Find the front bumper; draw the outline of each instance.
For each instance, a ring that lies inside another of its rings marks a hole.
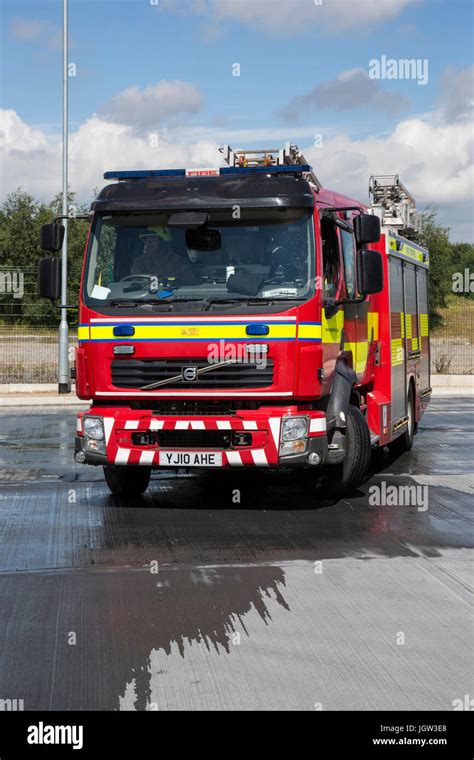
[[[222,455],[222,468],[230,469],[242,467],[279,469],[314,467],[310,462],[310,454],[320,455],[311,459],[319,465],[326,463],[328,458],[326,419],[323,411],[301,410],[295,407],[266,408],[258,410],[242,412],[232,416],[222,417],[184,417],[156,416],[149,412],[126,409],[94,408],[78,415],[75,445],[76,459],[90,465],[145,466],[155,469],[178,469],[160,464],[160,451],[220,451]],[[307,447],[304,453],[283,457],[279,454],[283,418],[299,416],[308,417]],[[91,451],[84,433],[82,420],[86,415],[103,417],[105,438],[102,452]],[[206,444],[207,431],[213,442],[222,435],[226,442],[225,446],[217,446],[213,443]],[[196,434],[200,444],[195,446]],[[246,445],[237,445],[243,440]],[[169,439],[175,444],[170,446]]]

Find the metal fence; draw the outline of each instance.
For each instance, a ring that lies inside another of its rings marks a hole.
[[[58,362],[58,336],[59,310],[52,312],[48,304],[37,297],[37,267],[32,267],[13,270],[0,266],[0,384],[53,384],[57,382]],[[431,371],[435,374],[474,374],[474,300],[452,295],[448,307],[440,311],[441,324],[431,331]],[[74,349],[77,343],[77,313],[72,310],[69,314],[70,330],[70,365],[74,360]]]
[[[59,310],[53,310],[48,303],[41,300],[37,294],[37,267],[12,269],[0,266],[0,384],[48,384],[57,382],[58,372],[58,336]],[[71,328],[70,333],[70,365],[74,360],[74,348],[77,342],[77,313],[70,311]]]
[[[441,324],[433,328],[431,334],[431,370],[433,374],[474,375],[474,300],[454,295],[450,297],[448,307],[440,310]]]

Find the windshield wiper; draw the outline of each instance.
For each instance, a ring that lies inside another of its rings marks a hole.
[[[111,301],[107,305],[112,308],[122,308],[135,307],[143,305],[156,307],[165,306],[171,307],[177,304],[194,302],[198,303],[205,302],[205,300],[200,298],[175,298],[169,297],[161,299],[156,298],[152,299],[128,299],[118,298]]]
[[[112,308],[123,308],[154,304],[158,305],[161,303],[156,299],[130,299],[118,298],[110,301],[107,305]]]
[[[212,305],[232,305],[238,303],[244,303],[247,305],[259,305],[264,304],[269,305],[273,305],[280,302],[302,302],[308,300],[305,298],[291,298],[287,297],[281,298],[259,298],[245,297],[247,298],[227,299],[209,299],[205,301],[206,307],[204,310],[209,310]]]

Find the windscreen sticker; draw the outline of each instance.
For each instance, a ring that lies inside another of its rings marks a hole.
[[[265,298],[288,296],[292,297],[298,295],[298,288],[277,288],[279,289],[268,290],[262,292],[262,297]]]

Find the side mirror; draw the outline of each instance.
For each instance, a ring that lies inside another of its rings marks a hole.
[[[358,289],[360,295],[365,296],[382,292],[384,283],[383,270],[383,262],[381,252],[364,249],[358,252],[357,261]]]
[[[65,232],[65,227],[61,224],[56,223],[52,224],[46,224],[41,226],[40,243],[41,249],[52,253],[56,253],[61,250],[63,244]]]
[[[359,247],[367,244],[379,242],[381,234],[381,227],[379,217],[369,214],[360,214],[355,217],[353,222],[355,238]]]
[[[42,258],[39,263],[38,278],[38,288],[40,297],[53,300],[60,298],[61,290],[61,258],[58,257]]]

